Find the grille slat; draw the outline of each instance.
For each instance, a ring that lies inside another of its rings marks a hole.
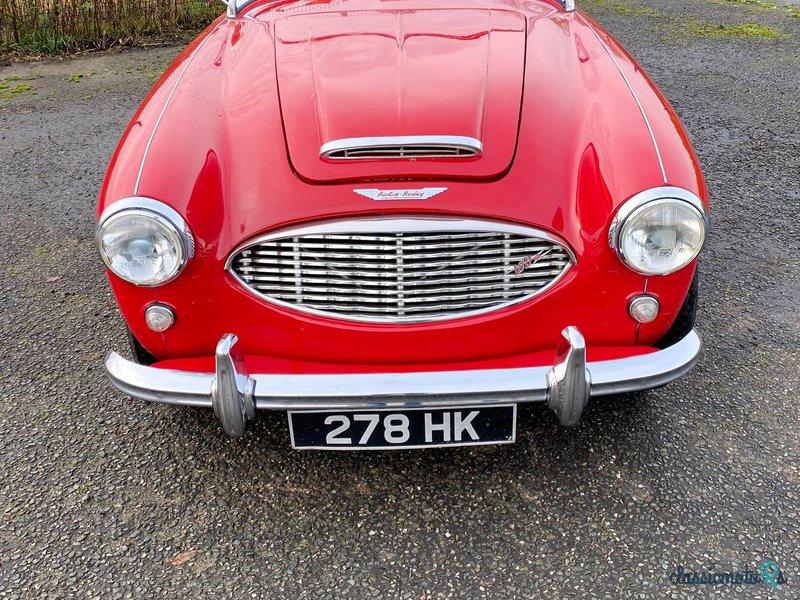
[[[380,260],[394,263],[397,257],[392,255],[397,248],[376,249],[370,254],[365,253],[363,249],[341,247],[328,249],[318,248],[309,249],[303,246],[303,260],[320,259],[334,259],[341,258],[349,260]],[[447,257],[446,261],[453,261],[453,256],[458,257],[462,255],[495,257],[505,255],[506,249],[502,247],[492,248],[479,247],[475,248],[462,247],[458,248],[451,248],[445,247],[439,248],[429,247],[422,250],[410,250],[404,246],[403,253],[416,260],[429,258],[434,259],[445,260],[443,253],[448,250],[452,251],[453,255]],[[510,248],[511,256],[524,256],[534,252],[544,252],[548,250],[548,246],[542,245],[527,247],[522,246]],[[257,250],[253,252],[254,259],[283,257],[291,251],[277,250]]]
[[[441,146],[437,147],[433,146],[423,146],[390,146],[379,148],[369,148],[345,150],[341,150],[329,153],[326,158],[335,159],[360,158],[409,158],[442,157],[476,156],[476,152],[472,150],[453,147]]]
[[[403,267],[413,270],[430,270],[436,273],[444,270],[473,269],[478,271],[482,268],[474,269],[477,266],[481,267],[485,266],[486,270],[494,272],[494,266],[503,264],[502,255],[497,257],[475,258],[455,257],[456,264],[453,264],[454,257],[448,261],[443,260],[438,262],[429,261],[421,262],[411,262],[414,258],[406,258],[407,262]],[[371,263],[367,258],[354,254],[351,261],[343,257],[329,256],[317,256],[310,258],[303,252],[301,262],[309,267],[317,266],[324,264],[335,270],[338,266],[344,269],[352,268],[357,270],[368,269],[379,271],[395,268],[396,264],[382,257]],[[519,255],[513,263],[517,263],[526,255]],[[565,258],[559,262],[568,262]],[[276,256],[270,258],[284,258]],[[534,255],[539,252],[535,250]]]
[[[448,283],[447,279],[458,278],[474,281],[483,281],[491,279],[498,279],[497,270],[484,267],[476,269],[470,265],[462,265],[456,268],[440,269],[426,272],[421,270],[418,277],[410,280],[406,279],[406,286],[413,286],[418,283],[425,284]],[[372,281],[389,281],[393,284],[397,274],[392,271],[384,268],[374,269],[363,266],[357,270],[335,268],[323,269],[303,266],[303,278],[313,283],[313,275],[321,275],[326,276],[335,275],[339,281],[367,282]],[[569,265],[569,261],[556,261],[537,264],[530,267],[520,275],[515,274],[512,268],[504,271],[503,275],[508,275],[516,280],[541,277],[555,277]],[[248,266],[240,268],[239,275],[244,279],[251,275],[264,274],[280,275],[284,277],[294,276],[294,271],[275,267],[254,267]],[[414,269],[408,269],[412,275],[418,272]],[[318,262],[313,264],[321,266]]]
[[[465,248],[469,249],[476,248],[488,250],[503,250],[507,245],[512,248],[523,245],[527,248],[531,242],[524,240],[482,239],[453,242],[442,241],[422,243],[408,243],[404,238],[403,249],[412,252],[446,249],[456,250]],[[358,244],[354,244],[352,240],[336,239],[337,240],[321,241],[304,240],[302,248],[310,250],[362,250],[380,252],[394,251],[395,244],[366,243],[362,241]],[[278,251],[283,253],[292,251],[291,244],[284,242],[276,243],[276,250],[254,250],[255,254]],[[541,244],[541,248],[550,248],[552,245],[545,242]]]
[[[459,297],[463,294],[467,295],[482,291],[498,292],[504,290],[501,283],[458,287],[450,286],[448,292],[449,296]],[[320,283],[313,286],[314,291],[336,294],[346,293],[351,295],[355,292],[363,291],[367,293],[379,291],[368,287],[352,286],[352,287]],[[296,294],[296,284],[292,282],[277,282],[273,280],[264,280],[259,278],[254,280],[255,284],[269,286],[275,294]],[[405,286],[405,299],[425,299],[430,294],[442,294],[437,288],[415,288],[409,289]],[[533,289],[548,284],[549,280],[528,280],[526,286]],[[362,297],[354,297],[354,301],[362,301]],[[384,286],[384,287],[394,291],[395,287]],[[301,295],[305,298],[311,296],[303,293]]]
[[[342,233],[342,222],[337,223],[337,231],[328,233],[318,226],[306,234],[300,229],[285,237],[264,239],[248,245],[231,258],[229,268],[248,287],[266,299],[306,311],[341,319],[387,323],[426,322],[457,318],[499,309],[535,296],[555,283],[573,264],[569,249],[534,229],[476,221],[452,221],[460,225],[452,231],[447,231],[450,221],[397,219],[397,231],[392,231],[384,219],[377,231],[369,231],[370,220],[351,221],[354,233]],[[471,231],[465,224],[476,226]]]
[[[404,286],[409,294],[413,293],[417,290],[424,291],[436,286],[447,285],[449,289],[457,290],[461,288],[476,289],[486,286],[494,288],[503,288],[505,284],[493,276],[485,276],[480,278],[452,278],[444,280],[430,280],[406,282]],[[379,280],[358,281],[326,278],[304,278],[305,283],[312,286],[341,288],[351,291],[361,289],[369,290],[373,288],[382,289],[395,289],[396,286],[393,281]],[[273,285],[277,287],[296,287],[296,279],[291,276],[284,276],[259,274],[259,275],[246,275],[247,280],[263,285]],[[559,274],[561,270],[548,270],[528,277],[526,273],[525,281],[548,281]]]
[[[420,235],[413,233],[403,234],[404,242],[420,242],[433,244],[450,240],[468,240],[501,237],[502,235],[495,232],[465,232],[455,231],[451,233],[432,232],[430,235]],[[387,243],[387,234],[368,234],[358,233],[357,237],[351,234],[332,233],[323,235],[315,234],[303,235],[304,241],[312,242],[329,241],[346,241],[351,242],[356,238],[359,243],[370,242],[380,242]]]

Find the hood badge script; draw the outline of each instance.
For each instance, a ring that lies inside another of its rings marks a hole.
[[[425,200],[442,193],[449,189],[445,187],[439,187],[437,188],[399,189],[354,189],[353,191],[358,194],[371,199],[379,201],[402,200]]]

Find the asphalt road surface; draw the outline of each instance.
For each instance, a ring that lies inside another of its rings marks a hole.
[[[508,446],[385,453],[301,453],[290,450],[284,414],[262,414],[244,441],[228,441],[210,411],[161,407],[127,399],[106,384],[101,359],[111,349],[126,349],[122,324],[93,246],[93,208],[101,178],[119,135],[151,84],[179,49],[164,48],[3,67],[0,102],[0,598],[404,598],[799,598],[800,592],[800,431],[798,427],[800,251],[800,20],[786,7],[694,0],[596,1],[583,5],[627,46],[673,102],[692,136],[711,190],[714,226],[703,259],[699,327],[706,346],[698,368],[677,383],[651,393],[592,401],[580,427],[565,431],[541,405],[521,409],[518,444]],[[687,571],[745,571],[768,559],[776,560],[788,582],[775,590],[763,585],[677,586],[668,578],[680,565]],[[750,37],[727,27],[744,23],[761,24]]]

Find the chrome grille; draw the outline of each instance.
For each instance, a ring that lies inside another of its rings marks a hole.
[[[457,318],[498,309],[533,297],[555,283],[574,262],[569,250],[546,233],[523,227],[479,221],[439,219],[362,219],[293,229],[261,238],[236,251],[229,260],[228,268],[250,289],[265,299],[300,310],[342,319],[386,323],[426,322]]]
[[[458,136],[406,136],[401,137],[352,138],[332,141],[323,145],[320,150],[320,156],[327,160],[383,159],[453,158],[467,158],[480,156],[482,152],[482,143],[474,138]]]
[[[388,146],[355,148],[332,151],[325,156],[330,159],[387,158],[433,158],[456,157],[469,157],[476,156],[475,150],[456,146],[436,145],[407,145],[403,146]]]

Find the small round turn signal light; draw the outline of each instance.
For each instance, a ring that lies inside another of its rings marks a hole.
[[[640,323],[644,324],[653,322],[659,314],[660,306],[658,301],[655,297],[647,295],[640,295],[632,299],[629,305],[629,313],[633,319]]]
[[[171,308],[160,304],[153,304],[148,307],[145,312],[145,319],[147,324],[150,329],[156,332],[163,332],[170,328],[175,323],[175,315]]]

